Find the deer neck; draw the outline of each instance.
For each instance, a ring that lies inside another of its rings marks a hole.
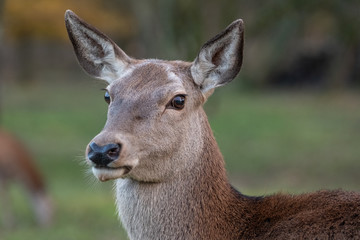
[[[129,235],[130,239],[170,239],[174,238],[193,239],[217,239],[216,234],[220,238],[231,239],[234,235],[227,238],[224,234],[229,233],[229,229],[233,228],[232,234],[236,234],[240,225],[235,216],[241,213],[242,206],[241,195],[232,188],[227,179],[223,159],[204,113],[202,113],[201,122],[202,127],[201,150],[195,153],[191,151],[181,151],[185,154],[178,153],[174,158],[184,158],[194,164],[180,172],[167,181],[156,183],[149,183],[141,182],[130,179],[121,179],[116,181],[116,193],[118,212],[122,222]],[[189,141],[185,147],[191,147],[193,143]],[[178,159],[170,159],[175,162]],[[233,222],[228,220],[234,218]],[[214,219],[219,219],[215,223]]]

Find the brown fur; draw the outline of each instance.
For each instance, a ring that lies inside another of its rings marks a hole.
[[[249,197],[237,192],[230,184],[227,178],[223,158],[214,137],[202,106],[215,89],[231,81],[239,71],[242,63],[243,36],[244,28],[241,20],[234,21],[227,29],[206,43],[193,63],[179,61],[145,60],[136,60],[129,57],[117,46],[102,33],[85,23],[72,12],[67,10],[65,17],[67,29],[80,63],[90,75],[108,81],[109,85],[107,89],[111,98],[105,128],[91,141],[98,146],[113,144],[121,145],[121,154],[104,167],[87,158],[88,162],[97,178],[102,181],[115,179],[117,211],[130,239],[336,239],[360,239],[360,194],[352,192],[339,191],[323,191],[295,196],[282,194],[263,197]],[[180,95],[186,96],[185,106],[181,111],[168,107],[174,97]],[[96,42],[94,49],[87,43]],[[93,151],[89,145],[86,152]],[[120,51],[122,56],[115,54]]]
[[[47,226],[51,223],[52,213],[52,209],[49,197],[47,195],[43,178],[35,165],[31,156],[24,146],[11,134],[0,129],[0,182],[2,193],[3,210],[6,214],[6,219],[3,219],[5,225],[14,225],[14,220],[12,214],[10,211],[10,199],[8,199],[7,188],[10,183],[16,182],[21,184],[28,193],[32,202],[38,223],[43,226]]]

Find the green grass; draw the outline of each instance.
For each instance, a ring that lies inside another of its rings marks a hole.
[[[237,92],[231,86],[220,90],[207,102],[206,107],[215,136],[224,155],[231,182],[241,191],[246,194],[268,194],[278,191],[295,193],[323,188],[341,188],[360,191],[360,147],[360,94],[351,92],[333,93],[305,92]],[[86,168],[82,163],[85,146],[102,128],[106,118],[106,106],[101,88],[105,85],[82,76],[62,76],[67,80],[51,79],[40,81],[30,86],[6,85],[2,97],[3,102],[2,125],[13,132],[27,144],[47,181],[48,188],[56,208],[56,216],[54,224],[49,229],[39,229],[35,224],[23,190],[14,184],[11,193],[18,223],[15,229],[4,229],[0,227],[0,239],[10,240],[15,239],[126,239],[126,235],[121,228],[116,216],[111,183],[98,183],[86,172]]]
[[[360,98],[358,93],[345,92],[337,93],[305,92],[267,92],[234,94],[227,88],[216,100],[215,114],[209,116],[219,145],[223,152],[231,177],[238,188],[250,194],[270,193],[274,191],[299,192],[327,188],[342,188],[352,190],[360,190],[359,176],[360,164],[360,149],[358,144],[360,139]]]

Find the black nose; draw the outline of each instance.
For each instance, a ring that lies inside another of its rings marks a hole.
[[[88,158],[94,163],[95,163],[97,167],[105,167],[110,163],[118,158],[120,154],[121,149],[121,145],[119,144],[110,144],[102,146],[97,145],[95,142],[91,142],[89,146]]]

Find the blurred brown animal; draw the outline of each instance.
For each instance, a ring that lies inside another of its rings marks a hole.
[[[109,104],[107,121],[104,128],[89,144],[86,151],[87,161],[96,177],[103,182],[115,178],[116,190],[116,201],[118,213],[130,239],[325,239],[360,239],[360,193],[340,191],[322,191],[294,196],[282,194],[263,197],[252,197],[246,196],[235,190],[228,181],[224,165],[224,161],[212,132],[206,115],[202,107],[215,88],[231,81],[239,72],[242,62],[244,25],[242,20],[236,20],[221,33],[205,43],[196,59],[192,62],[158,60],[154,59],[137,60],[128,56],[108,37],[76,16],[72,11],[66,11],[65,20],[69,36],[80,64],[89,75],[109,82],[104,100]]]
[[[2,204],[0,210],[3,214],[2,219],[4,226],[11,227],[16,223],[11,209],[11,200],[8,192],[9,184],[16,182],[22,185],[28,194],[36,217],[37,223],[41,226],[48,226],[52,221],[52,215],[53,211],[50,199],[46,192],[44,180],[35,165],[29,153],[21,143],[12,135],[4,130],[0,129],[0,197],[0,201]]]

